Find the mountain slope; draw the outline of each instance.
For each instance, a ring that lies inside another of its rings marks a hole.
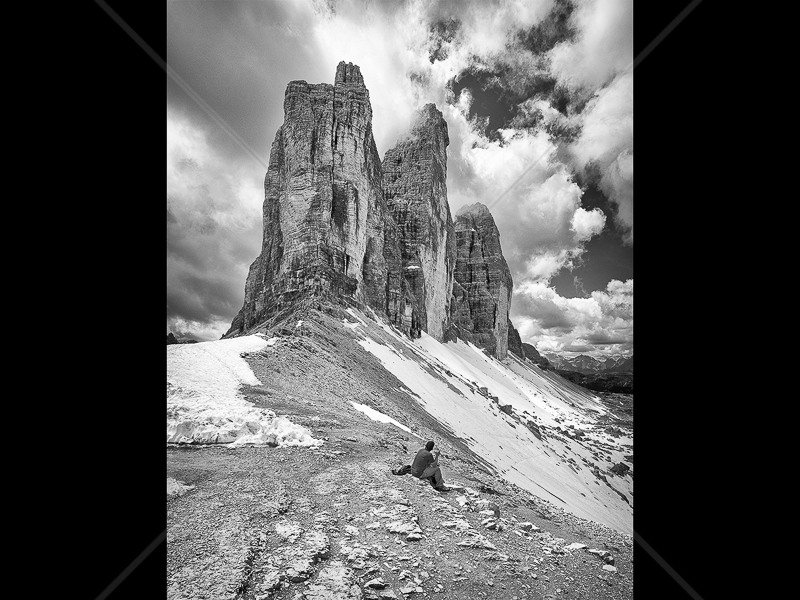
[[[351,400],[378,410],[415,429],[413,422],[425,422],[460,441],[490,472],[581,517],[632,533],[632,481],[630,477],[602,479],[602,472],[631,454],[632,430],[619,439],[607,434],[601,418],[608,418],[608,410],[596,396],[549,371],[544,371],[511,355],[501,362],[473,345],[459,341],[443,344],[424,334],[418,341],[408,339],[372,314],[373,319],[353,308],[345,310],[333,305],[319,305],[324,310],[308,309],[302,319],[293,318],[262,333],[273,339],[275,331],[293,332],[290,336],[278,338],[255,355],[264,357],[291,343],[305,349],[304,358],[295,365],[287,358],[285,367],[291,372],[302,369],[307,381],[292,390],[306,398],[325,398],[334,395],[338,402]],[[335,361],[324,368],[322,380],[309,365],[304,367],[309,354],[321,353]],[[259,362],[251,366],[261,382],[275,379],[269,371],[262,377],[258,372],[265,367]],[[325,350],[327,336],[335,334],[334,346]]]
[[[625,453],[624,443],[632,444],[632,437],[617,443],[596,426],[596,417],[608,412],[598,398],[551,373],[541,371],[512,356],[503,361],[491,357],[472,344],[459,341],[443,344],[424,334],[416,344],[385,328],[390,337],[378,335],[366,325],[353,332],[363,336],[358,343],[378,358],[383,366],[403,383],[402,391],[412,396],[424,410],[466,442],[469,448],[489,463],[493,472],[509,481],[582,517],[604,523],[631,534],[631,481],[597,486],[594,471],[598,454],[590,445],[596,443],[611,449],[611,461],[618,462]],[[562,429],[571,427],[582,432],[580,442],[564,436]],[[527,425],[530,421],[538,428],[539,437]],[[487,388],[487,396],[481,394],[481,388]]]
[[[253,411],[245,416],[215,414],[211,425],[234,433],[233,444],[168,444],[168,475],[181,495],[168,496],[168,597],[232,598],[398,598],[425,590],[452,599],[482,596],[511,599],[568,591],[580,597],[609,598],[632,596],[631,538],[629,534],[631,509],[610,486],[631,497],[632,473],[616,476],[610,471],[633,434],[592,394],[511,356],[503,362],[464,342],[441,344],[426,334],[414,341],[359,311],[321,302],[250,336],[186,346],[168,346],[168,373],[181,394],[172,403],[188,409],[204,389],[206,404],[216,396],[206,384],[178,379],[177,356],[212,356],[187,372],[207,371],[202,377],[214,382],[217,372],[240,382],[235,389],[225,383],[219,392],[232,406]],[[446,482],[457,489],[442,496],[411,476],[395,477],[389,468],[408,463],[426,439],[436,440]],[[621,439],[605,432],[611,422],[623,430]],[[269,436],[293,428],[295,434]],[[596,476],[587,462],[599,466]]]

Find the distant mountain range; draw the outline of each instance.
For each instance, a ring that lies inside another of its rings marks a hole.
[[[168,332],[167,337],[167,345],[174,344],[187,344],[198,343],[198,341],[193,339],[185,338],[178,339],[172,332]]]
[[[556,370],[571,371],[586,375],[590,375],[604,373],[633,373],[633,355],[621,355],[597,358],[586,355],[579,355],[572,357],[568,357],[553,353],[541,353],[550,363]]]

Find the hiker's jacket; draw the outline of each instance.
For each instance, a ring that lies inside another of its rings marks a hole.
[[[411,468],[411,474],[416,477],[419,477],[425,469],[433,463],[435,459],[432,453],[426,449],[423,448],[419,450],[414,459]]]

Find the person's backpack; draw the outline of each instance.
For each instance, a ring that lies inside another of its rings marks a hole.
[[[391,470],[394,475],[395,475],[402,476],[400,475],[405,475],[411,472],[411,465],[404,465]]]

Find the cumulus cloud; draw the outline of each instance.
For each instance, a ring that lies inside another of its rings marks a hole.
[[[560,80],[572,87],[583,87],[596,88],[606,85],[618,73],[629,67],[633,59],[633,0],[572,0],[578,5],[571,18],[578,33],[576,41],[558,44],[550,53],[551,71]]]
[[[595,291],[587,298],[565,298],[542,282],[527,281],[515,288],[515,303],[512,307],[512,316],[523,341],[535,340],[538,351],[553,352],[574,351],[610,354],[631,351],[633,343],[633,280],[622,281],[612,280],[603,291]]]
[[[576,235],[576,241],[584,241],[601,232],[604,226],[606,218],[604,213],[600,210],[596,208],[588,211],[578,206],[573,215],[571,229]]]
[[[633,72],[626,72],[615,78],[611,85],[599,91],[585,108],[581,136],[567,149],[579,167],[599,177],[599,186],[617,208],[615,218],[626,234],[627,241],[632,244],[633,234]]]
[[[622,226],[625,233],[624,240],[629,244],[633,245],[633,153],[627,148],[622,150],[606,168],[600,181],[600,187],[604,192],[617,206],[615,218]]]
[[[370,93],[373,110],[373,132],[381,156],[409,128],[414,111],[423,104],[434,101],[440,109],[447,101],[448,83],[471,67],[482,66],[490,69],[513,60],[518,63],[511,71],[525,74],[533,59],[520,48],[515,37],[518,31],[536,23],[546,16],[553,6],[553,0],[527,1],[516,0],[463,2],[411,0],[410,1],[370,4],[367,10],[361,3],[340,2],[333,5],[313,4],[319,20],[310,28],[321,62],[331,78],[339,61],[344,60],[359,65]],[[456,23],[449,39],[443,39],[433,25],[450,20]],[[429,56],[434,45],[440,49],[440,59],[431,63]]]
[[[584,251],[585,242],[602,231],[606,216],[598,209],[587,211],[581,207],[581,190],[565,166],[555,158],[557,147],[547,132],[509,129],[500,131],[501,137],[497,140],[488,140],[476,125],[468,119],[469,97],[463,94],[454,105],[446,105],[444,111],[450,134],[451,143],[448,164],[448,199],[453,215],[463,205],[481,202],[490,208],[501,235],[504,253],[515,281],[523,279],[548,280],[562,268],[571,267]]]

